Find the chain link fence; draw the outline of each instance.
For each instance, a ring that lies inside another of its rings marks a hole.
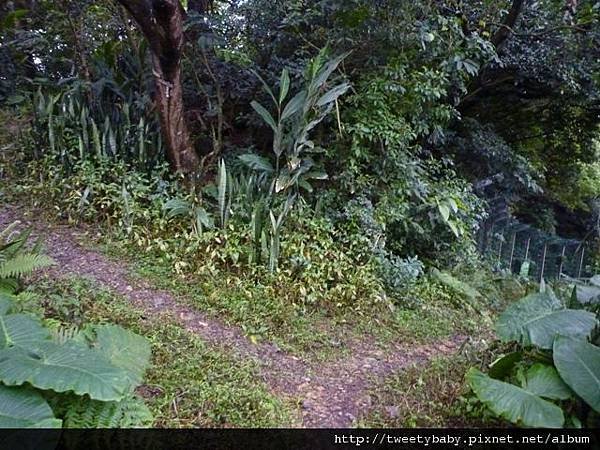
[[[488,200],[489,208],[489,217],[481,224],[478,235],[478,245],[480,253],[493,264],[495,268],[520,274],[531,279],[539,280],[543,279],[547,280],[558,279],[564,276],[575,278],[590,278],[593,274],[593,255],[594,249],[591,242],[572,239],[567,239],[548,233],[519,221],[511,216],[505,199],[499,197]]]

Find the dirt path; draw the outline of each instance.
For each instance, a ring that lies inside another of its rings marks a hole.
[[[98,252],[84,248],[78,242],[86,236],[72,227],[44,223],[27,213],[27,209],[4,205],[0,207],[0,229],[16,220],[32,226],[37,234],[43,236],[47,251],[58,263],[50,272],[57,277],[73,274],[90,278],[130,300],[132,304],[151,315],[170,313],[186,329],[198,335],[209,344],[230,352],[241,358],[253,358],[258,362],[261,375],[274,393],[298,399],[302,406],[302,427],[348,427],[371,405],[366,391],[370,384],[410,365],[423,362],[435,355],[446,354],[456,351],[463,339],[458,337],[434,345],[414,347],[405,344],[390,345],[384,353],[371,343],[350,343],[350,355],[339,360],[320,365],[306,361],[282,351],[275,345],[268,343],[253,344],[243,334],[240,328],[229,326],[177,301],[173,295],[166,291],[153,288],[148,282],[131,276],[132,271],[126,263],[114,261]]]

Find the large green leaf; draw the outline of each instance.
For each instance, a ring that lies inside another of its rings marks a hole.
[[[11,346],[24,347],[29,347],[39,342],[50,338],[50,333],[46,329],[42,327],[38,321],[27,315],[23,314],[12,314],[4,316],[0,315],[0,350]]]
[[[10,311],[14,304],[14,299],[13,295],[10,294],[5,292],[0,291],[0,316],[7,314]]]
[[[4,384],[13,386],[28,383],[39,389],[48,389],[58,392],[65,392],[72,391],[80,395],[88,394],[92,399],[106,401],[119,400],[131,390],[131,384],[129,374],[123,369],[115,367],[104,357],[100,353],[89,348],[85,344],[73,341],[68,341],[61,345],[51,342],[38,342],[35,348],[26,351],[18,347],[12,347],[0,351],[0,379]]]
[[[280,80],[280,87],[279,104],[281,105],[287,96],[289,89],[290,85],[290,81],[289,72],[286,67],[284,68],[281,75]]]
[[[281,117],[281,122],[289,118],[301,110],[306,102],[307,98],[307,93],[304,89],[295,95],[286,105],[283,110]]]
[[[327,92],[321,96],[317,102],[317,106],[323,106],[327,105],[332,102],[336,101],[339,97],[347,92],[350,88],[350,84],[346,83],[342,83],[334,87]]]
[[[527,296],[507,308],[502,314],[496,324],[496,329],[499,336],[503,341],[517,341],[524,345],[534,345],[544,349],[551,349],[555,338],[558,334],[581,338],[586,338],[597,325],[597,321],[594,314],[586,311],[567,309],[553,296],[543,292]]]
[[[62,421],[54,417],[52,410],[43,397],[37,392],[32,389],[24,387],[9,387],[0,385],[0,428],[57,428],[61,427]]]
[[[274,169],[271,163],[267,158],[254,154],[249,153],[238,156],[238,157],[245,165],[254,170],[270,173],[274,172]]]
[[[252,107],[274,131],[277,131],[277,125],[271,114],[259,103],[255,101],[252,101],[251,104]]]
[[[514,385],[490,378],[475,368],[471,368],[467,374],[467,379],[471,387],[479,399],[497,415],[515,424],[530,427],[557,428],[562,427],[564,422],[563,412],[558,406]]]
[[[149,343],[145,338],[116,325],[100,325],[95,327],[96,335],[96,349],[102,353],[113,365],[126,371],[131,383],[131,389],[137,387],[142,381],[144,373],[149,364],[151,355],[151,349]]]
[[[584,341],[564,336],[560,336],[555,339],[553,350],[553,355],[554,363],[560,375],[567,385],[571,387],[579,396],[595,410],[600,412],[600,348]]]
[[[600,288],[595,285],[587,285],[579,284],[574,287],[575,291],[575,297],[578,302],[583,305],[594,305],[600,303]]]
[[[563,381],[554,367],[539,363],[533,365],[527,370],[524,389],[531,393],[548,399],[557,400],[565,400],[572,397],[572,393],[568,386]]]
[[[512,352],[501,357],[493,362],[490,366],[488,373],[489,376],[496,379],[501,379],[506,377],[513,369],[516,363],[522,360],[523,356],[522,352],[518,351],[516,352]]]

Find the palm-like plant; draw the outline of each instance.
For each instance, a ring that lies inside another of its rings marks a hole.
[[[309,180],[327,179],[327,174],[319,169],[309,154],[321,151],[310,138],[311,132],[320,124],[336,105],[338,98],[347,92],[350,86],[346,81],[333,86],[329,84],[331,76],[348,54],[344,54],[327,61],[325,57],[325,49],[307,66],[303,88],[287,101],[290,88],[290,77],[287,69],[283,69],[279,83],[279,92],[277,96],[264,80],[255,72],[275,106],[276,112],[275,117],[260,103],[254,101],[250,104],[273,131],[273,153],[275,157],[274,166],[269,159],[253,154],[240,155],[240,159],[253,170],[271,175],[270,194],[285,192],[292,188],[302,188],[308,191],[313,191]]]

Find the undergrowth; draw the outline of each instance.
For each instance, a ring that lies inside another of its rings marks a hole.
[[[168,316],[146,317],[143,312],[132,307],[124,298],[99,288],[85,279],[72,278],[59,285],[48,280],[35,287],[39,305],[50,317],[60,321],[68,321],[74,316],[80,317],[83,322],[115,322],[147,338],[152,345],[152,362],[144,383],[137,391],[143,396],[155,419],[154,427],[273,427],[288,426],[294,422],[295,413],[292,407],[272,395],[261,381],[256,367],[251,360],[240,361],[208,347],[201,339],[186,331]],[[52,309],[43,301],[47,298],[65,298],[66,305],[59,305],[52,301]]]

